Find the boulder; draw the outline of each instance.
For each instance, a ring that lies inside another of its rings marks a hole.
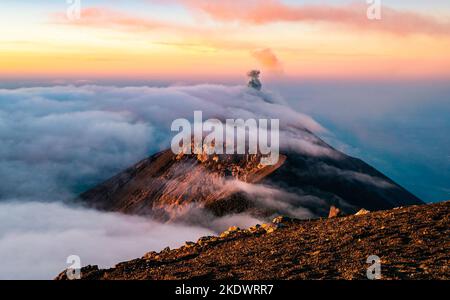
[[[328,218],[333,218],[339,216],[341,212],[340,209],[334,206],[331,206],[330,209],[329,213]]]
[[[271,224],[263,224],[262,223],[261,228],[265,230],[266,233],[271,233],[278,229],[278,228],[282,228],[278,226],[281,224],[275,224],[269,223]]]
[[[189,247],[188,248],[192,247],[196,245],[195,243],[190,241],[186,241],[185,243],[185,247]]]
[[[240,230],[240,228],[236,226],[231,226],[227,231],[231,232],[235,232]]]
[[[206,237],[202,237],[198,239],[197,244],[202,245],[204,245],[215,242],[219,239],[218,238],[213,236],[204,236]]]
[[[154,258],[157,254],[157,252],[153,251],[151,251],[149,252],[143,255],[145,256],[141,257],[146,260],[148,260]]]
[[[279,216],[275,218],[272,221],[272,223],[277,224],[283,223],[287,223],[292,222],[292,219],[286,216]]]
[[[364,215],[370,213],[370,211],[363,208],[359,210],[355,215]]]
[[[220,237],[223,238],[231,234],[236,233],[240,231],[240,228],[236,226],[233,226],[229,227],[229,229],[225,231],[220,234]]]
[[[249,228],[248,231],[251,233],[257,233],[264,232],[264,230],[260,224],[256,224],[256,225]]]

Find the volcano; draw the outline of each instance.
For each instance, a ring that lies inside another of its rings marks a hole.
[[[261,155],[255,154],[175,154],[169,149],[158,153],[139,162],[79,196],[80,200],[88,206],[103,210],[142,215],[149,215],[163,221],[182,219],[196,211],[200,210],[214,216],[222,216],[245,213],[255,217],[267,219],[276,215],[284,215],[303,219],[327,216],[330,206],[338,207],[342,213],[354,213],[362,208],[374,211],[408,205],[423,204],[421,200],[375,169],[361,160],[347,155],[331,147],[311,132],[304,130],[304,134],[317,146],[326,150],[327,155],[313,155],[291,150],[281,151],[277,165],[261,165]]]

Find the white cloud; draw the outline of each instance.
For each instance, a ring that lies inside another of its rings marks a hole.
[[[186,241],[194,241],[202,236],[214,234],[211,230],[203,228],[178,224],[162,224],[146,218],[69,207],[59,203],[17,202],[0,203],[0,279],[51,279],[67,267],[66,260],[69,255],[80,255],[82,265],[96,264],[102,267],[110,267],[119,262],[140,257],[148,251],[158,251],[168,246],[173,248],[180,246]]]
[[[299,129],[304,128],[313,132],[325,130],[309,116],[297,112],[283,104],[283,100],[269,93],[260,93],[241,86],[199,85],[190,87],[178,86],[161,88],[147,87],[66,86],[8,89],[0,89],[0,225],[0,279],[23,278],[51,278],[67,267],[66,258],[73,254],[81,256],[82,265],[98,264],[102,267],[108,267],[118,262],[138,257],[151,250],[158,250],[166,246],[178,246],[187,240],[194,240],[203,235],[212,234],[211,230],[220,231],[231,225],[247,227],[261,221],[244,214],[215,218],[200,208],[189,211],[184,221],[197,224],[195,217],[208,222],[203,228],[184,224],[161,224],[150,219],[69,207],[51,200],[67,199],[155,152],[169,147],[172,134],[169,127],[173,120],[179,118],[192,119],[194,110],[202,110],[204,118],[241,119],[278,118],[280,122],[282,147],[296,150],[312,155],[329,155],[328,150],[312,135]],[[272,203],[266,196],[264,205],[280,207],[281,203]],[[293,212],[299,216],[305,216],[304,211],[299,208]],[[291,202],[283,207],[288,210],[294,207]]]
[[[321,164],[317,169],[320,173],[325,175],[332,176],[340,177],[350,181],[357,181],[362,183],[367,184],[383,189],[396,188],[396,186],[382,178],[354,171],[347,170],[343,170],[326,164]]]
[[[288,147],[313,155],[329,155],[329,149],[323,148],[313,135],[297,130],[302,127],[314,132],[325,130],[309,116],[297,112],[283,104],[283,100],[269,93],[262,93],[240,86],[198,85],[196,86],[177,86],[160,88],[148,87],[67,86],[24,88],[10,90],[0,89],[0,174],[0,198],[25,198],[34,197],[55,199],[64,198],[71,193],[77,193],[91,186],[159,150],[169,147],[172,134],[169,127],[173,120],[179,118],[192,119],[194,110],[202,110],[204,118],[244,118],[280,118],[281,137],[281,147]]]
[[[278,188],[257,184],[250,184],[239,181],[230,182],[236,189],[250,195],[253,200],[261,207],[278,211],[282,214],[287,215],[301,219],[307,219],[317,217],[317,216],[304,206],[313,205],[317,207],[328,207],[327,203],[321,199],[317,197],[309,195],[301,195],[298,193],[291,193]]]

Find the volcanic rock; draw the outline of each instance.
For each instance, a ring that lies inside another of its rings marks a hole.
[[[369,256],[376,255],[381,258],[381,271],[382,279],[450,279],[450,202],[407,207],[383,211],[357,216],[352,215],[329,219],[303,220],[294,220],[285,227],[268,234],[253,232],[246,230],[234,232],[233,236],[217,237],[215,244],[206,244],[188,248],[184,247],[159,253],[160,258],[157,265],[148,264],[145,258],[137,259],[118,264],[115,268],[101,270],[96,266],[81,268],[81,280],[130,279],[192,279],[196,278],[211,279],[233,279],[256,280],[287,279],[367,279],[366,272],[369,266],[366,262]],[[62,272],[56,279],[67,280],[66,272]],[[200,240],[213,240],[210,236]]]

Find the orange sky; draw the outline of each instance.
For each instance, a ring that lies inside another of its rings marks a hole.
[[[3,17],[0,23],[0,77],[66,77],[85,78],[99,77],[186,78],[190,79],[225,78],[243,74],[250,68],[261,68],[265,74],[288,77],[304,76],[309,77],[355,78],[368,77],[448,77],[450,73],[450,26],[448,14],[438,16],[405,9],[382,7],[382,20],[372,21],[367,20],[365,4],[316,5],[288,3],[275,0],[245,1],[234,1],[170,0],[167,5],[174,5],[174,14],[179,14],[179,18],[170,16],[170,7],[165,8],[168,14],[154,12],[153,5],[163,10],[165,4],[142,1],[140,8],[149,5],[149,10],[141,9],[130,11],[106,2],[94,6],[82,7],[81,20],[69,21],[66,17],[64,4],[60,7],[47,6],[34,12],[27,10],[28,17],[14,18],[15,10],[2,10]]]

